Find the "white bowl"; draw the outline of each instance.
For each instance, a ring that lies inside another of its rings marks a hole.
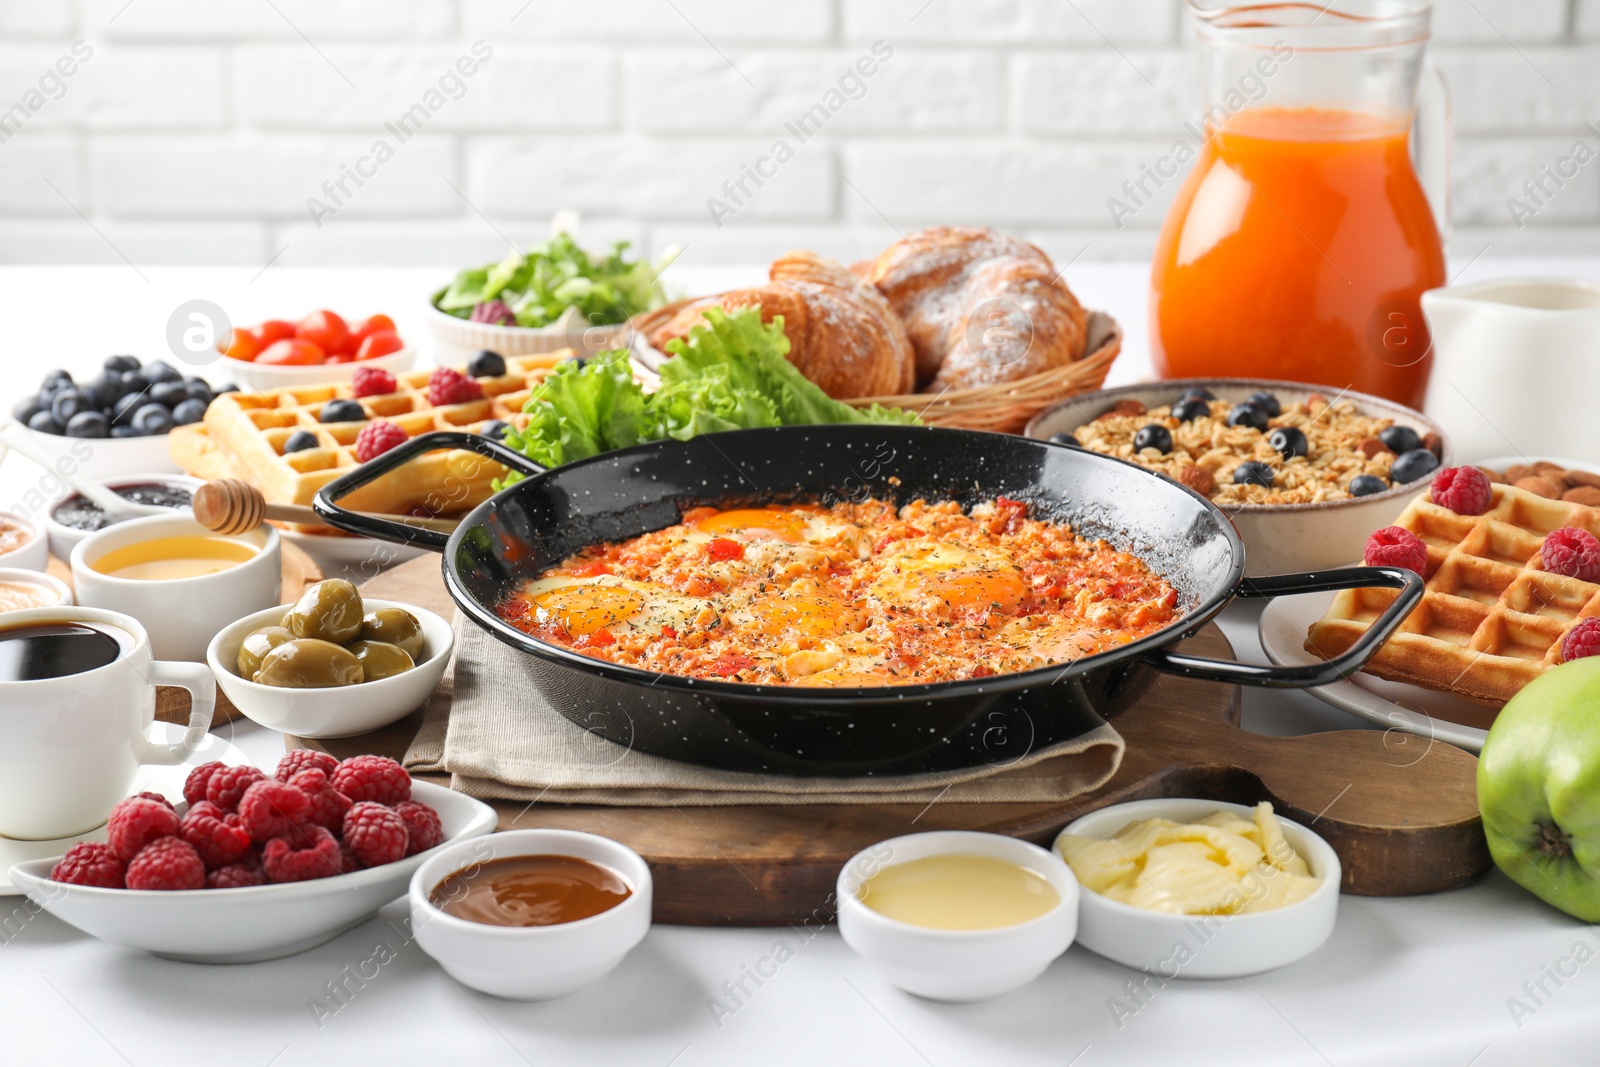
[[[836,885],[839,933],[886,981],[910,993],[939,1001],[970,1002],[995,998],[1033,981],[1072,944],[1078,925],[1079,887],[1075,876],[1059,856],[1027,842],[1001,835],[966,831],[938,831],[901,836],[873,845],[854,856],[842,869]],[[971,854],[1011,861],[1042,874],[1061,897],[1056,907],[1029,922],[983,930],[963,931],[926,928],[892,919],[866,906],[859,898],[860,885],[880,869],[912,860],[947,854]]]
[[[78,494],[72,493],[61,500],[51,504],[44,521],[48,537],[50,554],[65,562],[70,560],[72,549],[92,532],[61,525],[54,517],[56,510],[69,500],[76,498]],[[106,479],[104,483],[107,488],[114,489],[155,483],[187,490],[192,494],[203,484],[205,480],[185,475],[145,473],[128,475]],[[183,514],[182,509],[173,509],[173,514]]]
[[[653,881],[647,864],[636,852],[614,841],[584,832],[557,830],[515,830],[440,849],[413,874],[408,893],[413,932],[418,944],[457,981],[486,994],[517,1000],[544,1000],[571,994],[607,975],[645,936],[651,924]],[[430,892],[450,874],[492,859],[543,854],[573,856],[606,866],[619,874],[632,890],[630,896],[612,909],[575,922],[539,927],[507,927],[472,922],[444,913],[429,901]]]
[[[237,674],[237,655],[244,638],[257,629],[278,624],[290,608],[282,604],[239,619],[218,632],[207,647],[205,657],[224,693],[237,709],[252,721],[280,732],[306,738],[334,738],[364,733],[395,722],[421,706],[438,686],[450,658],[455,635],[448,621],[434,613],[409,604],[363,597],[364,609],[401,608],[416,616],[426,637],[421,657],[411,670],[386,678],[345,687],[302,689],[269,686],[248,680]]]
[[[0,511],[0,519],[23,527],[28,533],[28,538],[19,547],[0,553],[0,567],[42,572],[46,569],[49,559],[49,543],[42,522],[10,511]]]
[[[38,606],[47,607],[71,606],[74,602],[71,589],[64,583],[49,574],[31,569],[4,567],[0,569],[0,583],[29,584],[49,591],[55,597],[52,601]]]
[[[321,944],[374,915],[379,908],[403,894],[411,874],[440,852],[491,832],[498,816],[487,804],[440,786],[413,781],[413,798],[437,809],[446,841],[434,848],[396,862],[343,875],[309,881],[230,889],[146,891],[68,885],[48,880],[58,857],[22,862],[10,867],[12,881],[38,904],[68,924],[102,940],[177,960],[220,964],[256,962],[288,956]]]
[[[1246,547],[1246,574],[1251,577],[1340,567],[1361,556],[1367,537],[1375,530],[1392,524],[1413,497],[1428,486],[1428,478],[1365,497],[1306,504],[1233,506],[1221,508],[1234,523]],[[1439,433],[1443,442],[1440,467],[1452,465],[1452,449],[1448,437],[1423,414],[1382,398],[1300,383],[1261,379],[1183,379],[1113,388],[1074,397],[1033,417],[1024,433],[1042,441],[1056,434],[1073,432],[1124,399],[1138,400],[1151,408],[1174,403],[1187,387],[1207,387],[1221,400],[1238,401],[1261,388],[1276,394],[1285,405],[1304,400],[1314,393],[1353,402],[1361,413],[1387,417],[1422,434]]]
[[[1078,941],[1091,951],[1134,969],[1145,970],[1162,978],[1235,978],[1260,973],[1295,962],[1316,951],[1329,937],[1335,924],[1342,871],[1337,854],[1318,834],[1280,816],[1284,836],[1322,882],[1307,898],[1278,909],[1248,914],[1219,916],[1177,915],[1154,912],[1114,901],[1085,888],[1080,909]],[[1252,819],[1253,807],[1200,799],[1156,799],[1109,806],[1079,819],[1063,829],[1062,835],[1109,837],[1132,822],[1159,817],[1183,823],[1224,810]]]
[[[139,472],[180,473],[181,469],[169,454],[166,434],[139,437],[88,439],[45,433],[17,424],[14,431],[24,436],[37,448],[52,456],[56,474],[78,474],[101,481]]]
[[[392,353],[372,359],[342,363],[328,363],[310,366],[285,366],[257,363],[224,357],[213,366],[219,376],[231,378],[244,392],[263,392],[277,389],[350,381],[356,368],[369,367],[386,370],[395,374],[410,370],[416,361],[417,349],[408,346]]]
[[[506,357],[540,354],[569,348],[584,356],[609,349],[629,347],[633,334],[629,323],[593,327],[577,316],[576,308],[569,308],[557,322],[545,327],[506,326],[471,322],[441,311],[430,300],[427,317],[432,337],[435,363],[441,366],[457,366],[466,363],[481,350],[490,350]]]
[[[143,541],[176,536],[216,536],[186,512],[127,520],[88,535],[73,549],[70,559],[77,599],[82,606],[105,608],[132,616],[148,629],[156,659],[205,662],[207,646],[218,631],[245,614],[261,611],[279,601],[282,581],[281,549],[277,531],[267,524],[229,539],[256,546],[256,556],[231,568],[204,576],[167,580],[144,580],[113,577],[94,570],[92,564],[110,551]]]

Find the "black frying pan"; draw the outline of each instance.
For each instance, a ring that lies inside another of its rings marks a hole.
[[[901,774],[1010,762],[1032,750],[1078,736],[1130,706],[1161,671],[1230,683],[1297,688],[1327,684],[1357,671],[1419,601],[1424,583],[1409,570],[1385,567],[1244,579],[1245,550],[1230,520],[1205,498],[1172,480],[1115,458],[1016,436],[939,428],[833,425],[747,430],[636,446],[546,471],[493,440],[462,432],[423,434],[329,483],[316,496],[314,508],[331,527],[442,552],[445,587],[466,618],[525,655],[526,684],[576,723],[618,743],[659,755],[726,769],[811,775]],[[1054,667],[988,678],[908,686],[838,689],[760,685],[663,675],[601,661],[537,639],[499,620],[493,608],[521,584],[587,545],[627,538],[675,524],[685,508],[858,499],[870,495],[905,503],[920,497],[974,504],[1002,495],[1031,503],[1033,517],[1061,522],[1137,555],[1177,589],[1185,615],[1157,633],[1115,650]],[[1207,623],[1235,596],[1256,599],[1368,586],[1400,589],[1394,602],[1350,651],[1323,664],[1273,667],[1197,658],[1170,649]],[[418,455],[444,447],[469,450],[530,475],[474,509],[450,536],[348,511],[337,500]]]

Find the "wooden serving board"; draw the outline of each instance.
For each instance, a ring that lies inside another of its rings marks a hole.
[[[281,556],[283,572],[279,603],[288,604],[296,601],[307,586],[322,580],[324,576],[319,566],[304,550],[284,539],[280,539]],[[184,725],[188,723],[190,700],[187,690],[171,687],[157,687],[156,720]],[[242,715],[218,687],[212,725],[230,722]],[[73,588],[70,565],[52,555],[47,566],[47,573]]]
[[[1270,799],[1282,815],[1313,827],[1337,849],[1343,865],[1343,891],[1365,895],[1409,895],[1455,888],[1480,876],[1490,865],[1475,798],[1476,757],[1462,750],[1400,733],[1353,729],[1284,739],[1239,730],[1239,688],[1164,676],[1139,704],[1114,720],[1128,747],[1114,780],[1095,793],[1054,804],[973,804],[749,805],[684,809],[493,802],[501,814],[500,829],[545,827],[587,830],[624,842],[648,859],[655,878],[655,921],[683,925],[774,925],[832,918],[834,881],[847,858],[872,843],[912,831],[970,829],[1008,834],[1046,845],[1063,826],[1091,810],[1126,800],[1174,796],[1249,803]],[[416,604],[449,616],[454,610],[442,586],[439,558],[431,555],[408,562],[366,584],[369,595]],[[419,712],[384,729],[360,737],[289,743],[323,748],[339,758],[370,752],[400,759],[421,722]],[[1209,626],[1184,646],[1193,653],[1231,658],[1231,647],[1216,626]]]

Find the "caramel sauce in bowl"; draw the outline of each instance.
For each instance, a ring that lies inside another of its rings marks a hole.
[[[457,981],[488,994],[519,1000],[540,1000],[568,995],[606,976],[644,937],[650,927],[653,885],[648,865],[637,853],[621,844],[596,835],[564,830],[513,830],[440,848],[413,876],[408,897],[416,942]]]

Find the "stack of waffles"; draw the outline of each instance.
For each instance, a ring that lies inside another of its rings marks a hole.
[[[321,423],[318,414],[333,399],[356,399],[370,419],[384,419],[402,428],[411,437],[439,430],[480,432],[491,419],[521,425],[521,412],[532,388],[572,352],[562,351],[508,358],[506,375],[475,379],[483,390],[483,398],[456,405],[434,406],[428,396],[429,369],[397,375],[397,390],[391,393],[355,398],[349,382],[274,390],[266,393],[225,393],[212,402],[202,423],[173,429],[168,446],[173,459],[189,474],[205,479],[240,478],[259,489],[270,503],[310,505],[319,488],[358,465],[354,442],[367,421]],[[491,482],[507,473],[503,466],[471,452],[450,449],[421,456],[352,493],[340,503],[353,510],[393,514],[456,515],[474,507],[492,494]],[[301,429],[317,437],[317,446],[285,454],[284,442]],[[301,532],[328,533],[327,527],[288,524]]]
[[[1500,706],[1542,672],[1561,662],[1561,641],[1579,619],[1600,615],[1600,585],[1543,570],[1541,547],[1548,533],[1569,526],[1600,536],[1600,510],[1561,500],[1550,499],[1507,485],[1494,485],[1490,510],[1478,516],[1461,515],[1431,502],[1427,492],[1414,499],[1395,524],[1414,533],[1426,544],[1429,562],[1424,599],[1364,669],[1383,678],[1450,692],[1485,705]],[[1305,643],[1306,650],[1326,660],[1348,649],[1397,595],[1392,589],[1359,589],[1339,592],[1324,618],[1312,625]]]

